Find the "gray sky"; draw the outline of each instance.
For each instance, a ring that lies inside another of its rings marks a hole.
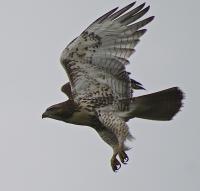
[[[130,160],[128,166],[123,166],[117,174],[112,172],[110,165],[110,159],[112,151],[98,136],[92,129],[85,127],[72,125],[53,120],[42,120],[41,115],[47,106],[65,100],[65,96],[60,91],[60,87],[66,82],[67,78],[63,69],[59,63],[59,57],[62,50],[72,39],[78,35],[95,19],[116,6],[122,7],[132,1],[126,0],[93,1],[59,0],[54,1],[44,0],[0,0],[0,21],[1,25],[0,36],[1,65],[0,76],[1,97],[0,102],[1,123],[0,128],[0,191],[38,191],[95,190],[100,191],[108,189],[118,191],[124,190],[147,191],[200,191],[200,141],[199,136],[200,132],[199,121],[199,69],[199,37],[200,31],[199,20],[200,16],[199,9],[200,3],[196,0],[191,1],[173,0],[164,1],[152,0],[146,2],[152,6],[148,15],[155,15],[156,19],[147,26],[148,30],[137,47],[136,53],[131,58],[131,64],[128,68],[134,78],[143,84],[148,91],[139,92],[144,94],[175,86],[181,87],[187,93],[183,111],[178,114],[172,122],[159,122],[137,119],[131,120],[129,124],[132,134],[137,138],[132,144],[133,149],[128,152]]]

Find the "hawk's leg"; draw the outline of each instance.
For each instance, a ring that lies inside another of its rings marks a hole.
[[[117,153],[113,154],[113,155],[111,159],[111,166],[114,172],[115,172],[121,168],[121,164],[120,163],[117,159],[116,157]]]
[[[123,164],[127,164],[128,160],[129,160],[128,155],[124,152],[126,151],[122,150],[121,151],[120,150],[118,154],[120,159]]]
[[[100,121],[105,127],[106,128],[114,134],[118,142],[118,146],[115,149],[113,157],[111,160],[111,161],[115,161],[117,153],[122,163],[126,164],[129,159],[126,153],[125,154],[125,150],[127,150],[124,143],[127,138],[131,138],[132,137],[130,133],[129,132],[127,124],[119,117],[112,112],[109,112],[100,110],[97,112]]]
[[[97,131],[101,138],[109,145],[113,148],[113,155],[111,159],[111,166],[114,172],[115,172],[120,169],[121,165],[119,161],[118,161],[116,157],[118,153],[119,143],[118,145],[118,140],[116,136],[112,131],[108,129],[103,126],[100,128],[102,129],[98,129]]]

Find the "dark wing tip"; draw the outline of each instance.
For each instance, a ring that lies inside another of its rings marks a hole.
[[[118,11],[113,14],[109,17],[112,21],[113,20],[117,18],[128,10],[132,7],[133,7],[136,2],[133,2],[131,3]]]
[[[150,5],[149,5],[143,10],[147,10],[145,11],[148,12],[150,8]]]
[[[144,3],[140,4],[139,7],[144,7],[146,3],[145,1]]]
[[[145,4],[144,2],[143,4],[141,4],[130,11],[119,18],[119,22],[121,23],[130,24],[130,23],[135,21],[140,18],[148,12],[148,11],[150,7],[151,6],[146,6],[148,7],[144,8]]]
[[[127,8],[127,10],[134,6],[136,2],[135,0],[134,2],[133,2],[129,4],[125,7],[123,8]]]
[[[145,2],[141,4],[137,7],[137,8],[141,10],[146,4],[146,2]]]
[[[146,33],[147,31],[147,29],[142,29],[138,30],[142,33],[142,35]]]
[[[97,23],[101,23],[102,22],[114,13],[119,7],[117,7],[109,11],[97,19],[91,24],[90,25],[89,27],[94,24]]]
[[[96,23],[100,23],[106,19],[116,11],[119,7],[117,7],[113,9],[102,16],[95,21],[95,23],[98,22]]]
[[[154,21],[155,16],[151,16],[148,18],[149,20],[150,23],[153,19]]]
[[[140,28],[146,25],[152,21],[154,20],[155,16],[151,16],[143,20],[138,22],[139,23],[142,25],[138,28]],[[134,25],[134,24],[133,23],[133,25]]]

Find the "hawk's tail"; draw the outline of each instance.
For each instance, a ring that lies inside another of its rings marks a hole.
[[[175,87],[168,89],[154,93],[141,96],[134,98],[134,99],[131,105],[130,112],[128,116],[129,119],[136,117],[145,119],[156,120],[166,121],[167,120],[171,120],[180,109],[182,105],[183,93],[178,87]]]

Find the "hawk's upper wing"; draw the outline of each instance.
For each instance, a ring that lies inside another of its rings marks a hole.
[[[136,45],[139,41],[139,38],[144,34],[146,30],[141,28],[153,20],[153,16],[140,21],[137,21],[149,10],[149,6],[144,8],[145,4],[142,4],[126,13],[125,12],[131,8],[135,3],[131,3],[131,4],[116,12],[117,8],[114,9],[104,15],[91,24],[81,35],[72,41],[64,50],[61,56],[61,62],[68,75],[73,93],[75,99],[87,95],[91,95],[94,97],[106,97],[112,96],[118,99],[126,99],[132,97],[131,86],[131,81],[129,77],[130,73],[126,72],[125,65],[129,63],[128,59],[133,52]]]

